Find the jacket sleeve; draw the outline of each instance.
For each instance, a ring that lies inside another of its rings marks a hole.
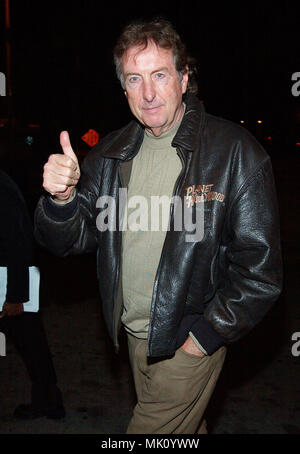
[[[230,206],[224,231],[227,237],[221,246],[218,266],[219,282],[218,287],[213,297],[208,303],[203,316],[195,322],[191,329],[192,333],[207,352],[211,355],[221,344],[234,342],[249,332],[256,324],[260,322],[280,294],[282,285],[282,267],[280,241],[279,218],[276,194],[271,164],[269,157],[247,180],[239,190]]]
[[[40,245],[50,251],[55,255],[62,256],[93,252],[97,247],[97,233],[95,220],[96,216],[96,202],[99,192],[99,182],[97,176],[101,174],[102,158],[96,153],[91,151],[84,161],[81,170],[81,177],[76,191],[76,195],[72,202],[63,206],[58,205],[51,201],[49,197],[43,195],[38,202],[35,212],[35,238]]]

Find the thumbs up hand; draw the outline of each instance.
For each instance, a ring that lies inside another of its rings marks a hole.
[[[44,167],[43,184],[44,189],[51,194],[57,203],[64,204],[72,200],[76,186],[80,177],[80,170],[77,157],[73,150],[70,141],[68,131],[63,131],[60,135],[60,143],[62,148],[63,154],[54,154],[50,155],[48,160]]]

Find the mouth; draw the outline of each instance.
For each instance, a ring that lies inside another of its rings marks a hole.
[[[142,110],[147,113],[152,114],[156,113],[162,106],[160,104],[159,106],[147,107],[143,107]]]

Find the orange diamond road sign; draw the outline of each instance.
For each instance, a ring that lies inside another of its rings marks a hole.
[[[98,133],[94,130],[93,129],[89,129],[87,133],[86,133],[82,136],[82,140],[92,147],[92,146],[96,145],[99,141],[99,133]]]

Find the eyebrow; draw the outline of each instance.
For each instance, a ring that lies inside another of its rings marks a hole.
[[[166,67],[161,67],[157,69],[156,69],[151,72],[151,75],[158,72],[162,71],[169,72],[168,68]],[[141,76],[143,75],[137,72],[129,72],[125,74],[125,78],[127,78],[129,76],[138,75],[136,76]]]

